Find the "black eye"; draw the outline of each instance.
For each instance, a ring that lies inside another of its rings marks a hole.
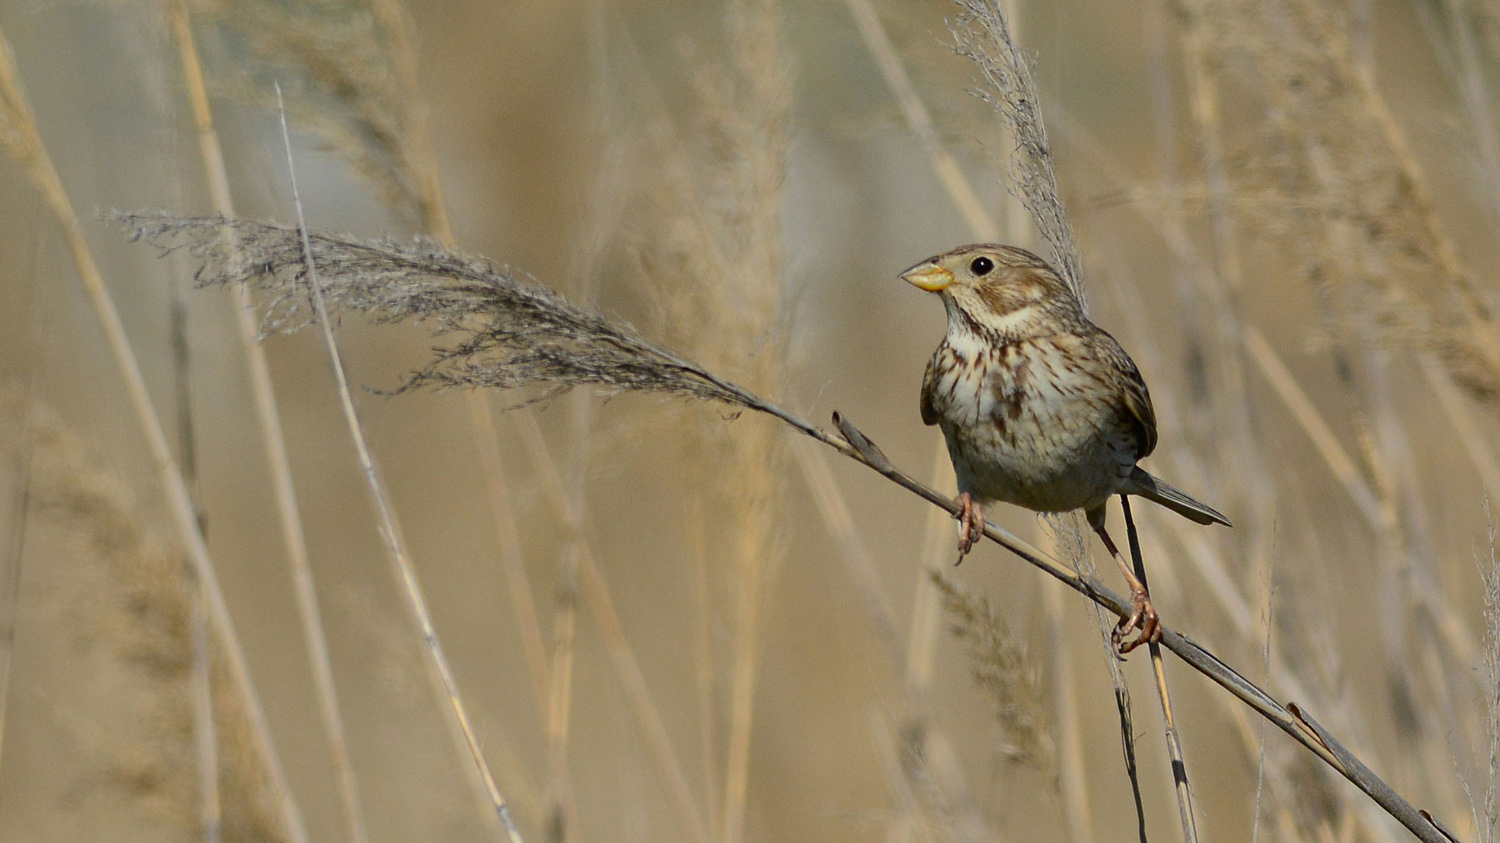
[[[973,274],[977,276],[983,276],[994,270],[994,263],[989,257],[981,256],[976,258],[970,263],[970,268]]]

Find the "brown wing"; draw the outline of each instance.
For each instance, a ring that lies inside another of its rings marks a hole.
[[[934,394],[938,377],[937,367],[942,351],[941,347],[929,361],[924,374],[921,392],[920,407],[921,418],[926,425],[931,426],[938,424],[938,414],[935,404],[935,398]]]
[[[1123,409],[1132,426],[1137,446],[1137,459],[1147,457],[1157,445],[1157,423],[1148,389],[1137,367],[1112,336],[1101,330],[1096,348],[1101,358],[1107,361],[1119,376],[1118,380]]]

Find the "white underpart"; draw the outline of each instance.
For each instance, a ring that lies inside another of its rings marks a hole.
[[[987,343],[977,335],[970,331],[965,324],[961,322],[956,325],[951,325],[946,339],[949,346],[961,357],[967,360],[975,360],[988,349]]]
[[[962,418],[967,424],[976,424],[981,418],[987,418],[993,409],[994,400],[993,393],[985,386],[988,364],[993,347],[978,335],[969,330],[966,322],[957,319],[950,321],[945,343],[964,364],[955,368],[941,382],[941,391],[945,398],[941,400],[945,416]],[[952,402],[953,396],[963,396],[964,400]],[[985,365],[975,366],[976,361],[984,361]]]
[[[1028,305],[999,317],[992,317],[986,322],[999,335],[1005,335],[1028,322],[1033,318],[1035,311],[1033,305]]]

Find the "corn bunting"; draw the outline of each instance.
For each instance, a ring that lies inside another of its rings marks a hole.
[[[1138,368],[1114,339],[1086,318],[1076,297],[1049,264],[1019,248],[988,244],[965,246],[921,262],[901,275],[919,289],[939,294],[947,311],[947,334],[926,367],[921,394],[921,419],[942,429],[958,480],[960,561],[983,533],[983,505],[999,500],[1040,512],[1081,510],[1123,572],[1131,590],[1132,612],[1115,627],[1114,643],[1122,654],[1160,637],[1159,619],[1146,591],[1105,529],[1105,503],[1115,494],[1144,497],[1198,523],[1230,525],[1221,513],[1163,482],[1136,465],[1157,446],[1157,430],[1151,399]]]

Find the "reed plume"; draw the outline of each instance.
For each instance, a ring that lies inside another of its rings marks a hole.
[[[631,327],[575,305],[516,270],[439,247],[423,238],[404,243],[312,233],[309,238],[324,298],[332,315],[362,313],[381,323],[411,321],[458,341],[435,349],[432,361],[408,375],[396,392],[425,387],[541,388],[536,401],[582,385],[605,390],[659,392],[759,409],[762,402],[744,390],[644,339]],[[116,216],[132,235],[167,252],[184,249],[203,264],[195,274],[199,286],[246,285],[265,294],[262,328],[266,335],[300,330],[316,323],[298,229],[271,223],[137,211]]]

